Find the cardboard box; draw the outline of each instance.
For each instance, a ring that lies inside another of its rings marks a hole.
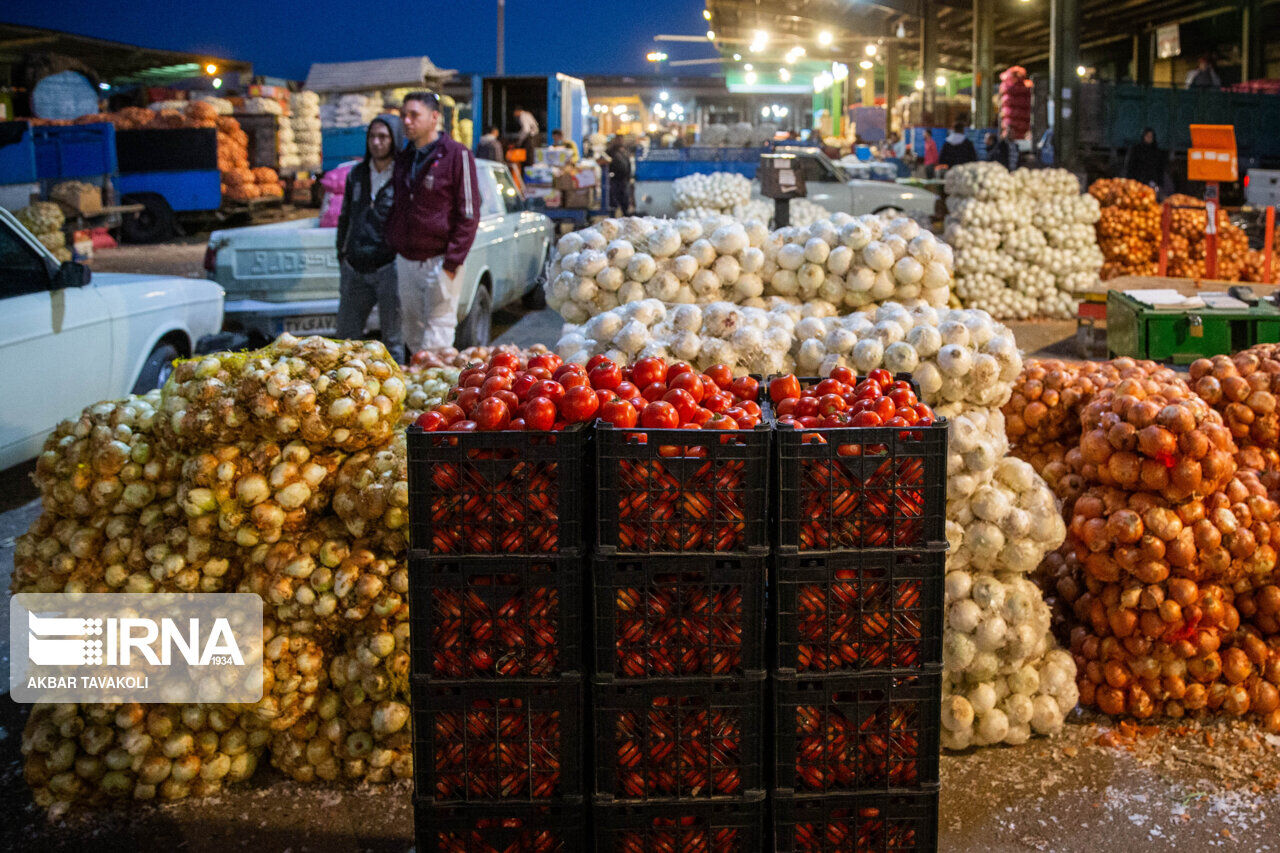
[[[597,206],[595,189],[591,188],[566,190],[562,192],[562,207],[570,209],[592,209]]]
[[[569,172],[563,172],[556,176],[553,184],[556,189],[567,191],[571,191],[579,189],[576,182],[573,174]]]
[[[57,203],[64,209],[64,213],[71,215],[77,214],[89,217],[101,215],[103,205],[101,190],[96,187],[77,182],[71,182],[55,186],[50,193],[50,198]]]

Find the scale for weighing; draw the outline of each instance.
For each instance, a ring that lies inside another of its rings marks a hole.
[[[1107,293],[1107,347],[1112,356],[1125,356],[1187,364],[1198,358],[1233,353],[1260,343],[1280,343],[1280,308],[1272,301],[1259,299],[1248,286],[1235,286],[1224,292],[1204,292],[1190,298],[1171,290],[1112,290]]]

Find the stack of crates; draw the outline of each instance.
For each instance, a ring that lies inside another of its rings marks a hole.
[[[774,753],[771,806],[775,849],[781,853],[826,853],[838,850],[934,850],[937,828],[942,623],[944,603],[946,445],[947,424],[940,419],[930,427],[798,430],[782,425],[775,430],[776,519],[770,606],[775,635],[772,678]]]
[[[599,852],[697,850],[709,853],[766,850],[764,599],[768,557],[767,488],[771,431],[767,423],[753,430],[618,429],[601,422],[595,429],[597,494],[596,549],[591,560],[593,773],[592,848]]]
[[[586,814],[584,794],[585,739],[583,658],[584,512],[590,429],[583,425],[559,432],[430,433],[411,427],[407,436],[410,500],[410,602],[416,838],[419,851],[528,850],[567,851],[584,849]]]

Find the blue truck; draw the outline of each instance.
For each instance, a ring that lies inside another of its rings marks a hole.
[[[513,136],[519,126],[512,112],[518,106],[522,106],[534,115],[543,134],[549,139],[552,130],[560,130],[583,151],[589,110],[584,81],[558,72],[552,75],[506,76],[473,76],[471,112],[473,123],[472,148],[477,145],[480,137],[488,127],[497,126],[504,134]]]

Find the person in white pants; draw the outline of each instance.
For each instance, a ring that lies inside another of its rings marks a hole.
[[[473,243],[479,220],[480,193],[474,155],[469,149],[438,130],[441,115],[438,97],[431,92],[410,92],[404,99],[401,115],[409,143],[396,159],[393,202],[386,226],[386,242],[395,252],[404,340],[411,352],[424,348],[448,347],[454,343],[462,281],[458,273]]]

